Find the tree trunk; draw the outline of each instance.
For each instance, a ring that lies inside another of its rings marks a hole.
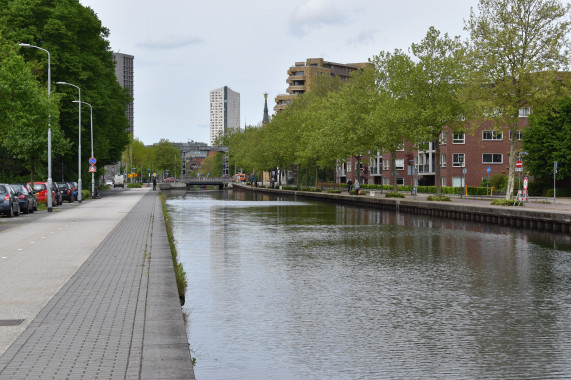
[[[440,139],[439,137],[433,142],[435,145],[435,153],[436,157],[435,158],[435,177],[436,193],[437,197],[440,197],[441,195],[442,180],[441,179],[441,154]]]
[[[398,192],[397,178],[396,159],[396,151],[391,151],[392,171],[393,186],[393,190],[395,193]]]
[[[309,162],[306,166],[306,172],[305,187],[308,187],[309,185],[309,175],[310,169],[310,165]]]
[[[360,160],[361,156],[355,156],[356,162],[356,175],[355,182],[359,182],[360,184]]]
[[[319,182],[319,167],[317,163],[316,162],[315,169],[315,186],[317,189]]]
[[[515,164],[517,153],[517,118],[516,121],[510,125],[508,133],[508,139],[510,130],[511,131],[512,137],[510,144],[509,167],[508,181],[507,186],[505,199],[508,200],[513,199],[513,194],[515,186]]]

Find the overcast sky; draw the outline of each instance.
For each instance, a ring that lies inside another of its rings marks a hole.
[[[184,142],[191,140],[209,143],[209,91],[226,85],[241,95],[241,124],[256,125],[262,120],[264,101],[263,93],[268,92],[268,107],[272,115],[276,96],[286,92],[287,69],[297,61],[303,61],[307,58],[319,58],[338,63],[364,62],[381,51],[391,51],[397,48],[405,50],[414,42],[420,42],[431,25],[448,34],[466,36],[463,30],[464,20],[469,17],[470,7],[477,7],[477,0],[291,0],[287,1],[265,0],[152,0],[79,0],[83,5],[91,7],[110,32],[109,40],[113,51],[134,55],[135,97],[134,136],[147,145],[166,138],[173,142]]]

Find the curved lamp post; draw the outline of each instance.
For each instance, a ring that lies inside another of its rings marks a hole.
[[[48,189],[51,189],[52,185],[51,160],[51,111],[52,110],[48,109],[48,174],[47,185]],[[51,57],[49,51],[40,47],[25,43],[21,43],[18,45],[22,47],[26,47],[35,48],[41,50],[47,53],[48,57],[48,108],[50,103],[51,85]],[[47,196],[47,211],[52,213],[52,197]]]
[[[78,121],[79,129],[79,133],[78,154],[78,202],[81,203],[82,201],[82,191],[81,168],[81,90],[79,86],[65,82],[56,82],[56,84],[61,85],[68,85],[77,88],[79,92],[79,123]]]
[[[90,121],[91,141],[91,156],[89,157],[94,157],[93,134],[93,124],[92,105],[89,103],[77,100],[72,101],[75,103],[81,103],[89,106],[90,108]],[[95,193],[94,180],[94,172],[92,172],[91,175],[91,181],[92,179],[91,187],[91,191],[92,197]]]

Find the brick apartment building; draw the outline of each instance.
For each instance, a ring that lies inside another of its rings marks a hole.
[[[482,179],[501,173],[507,175],[509,171],[509,162],[510,140],[514,137],[521,141],[522,137],[522,130],[528,126],[528,120],[529,108],[521,108],[520,113],[519,124],[520,128],[516,136],[511,136],[509,132],[500,132],[493,130],[491,123],[486,123],[478,128],[462,133],[455,133],[450,130],[441,134],[441,177],[443,186],[480,186]],[[410,144],[405,143],[405,148],[396,152],[397,180],[397,185],[410,185],[414,182],[418,185],[435,185],[436,177],[435,163],[436,165],[435,148],[433,143],[428,143],[428,149],[420,151]],[[360,171],[360,183],[392,185],[392,161],[390,153],[371,155],[362,159]],[[349,180],[355,181],[357,160],[351,159],[340,164],[337,170],[337,181],[344,184]],[[410,165],[412,159],[417,172],[415,179]],[[462,169],[466,169],[465,175]],[[522,145],[519,141],[518,147]]]

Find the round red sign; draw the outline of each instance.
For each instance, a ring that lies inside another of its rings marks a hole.
[[[523,166],[523,162],[520,160],[519,160],[515,162],[515,167],[518,168],[522,168]]]

